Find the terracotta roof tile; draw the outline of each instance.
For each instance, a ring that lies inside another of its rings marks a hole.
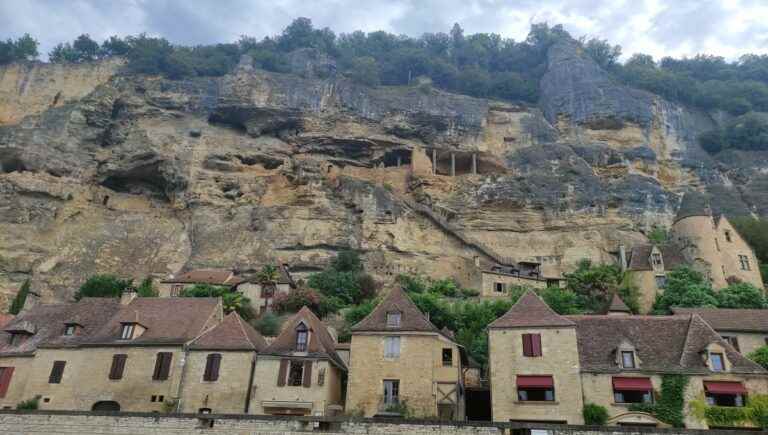
[[[630,257],[628,269],[632,271],[648,271],[653,270],[651,259],[652,248],[656,245],[662,255],[662,260],[666,270],[670,270],[686,264],[681,248],[675,244],[657,245],[647,244],[649,245],[641,245],[633,247],[630,253]]]
[[[701,357],[701,353],[711,342],[717,342],[727,350],[727,356],[733,365],[733,371],[737,373],[751,373],[768,374],[763,368],[739,354],[702,320],[696,316],[611,316],[588,315],[584,316],[566,316],[576,324],[577,339],[581,369],[586,371],[607,372],[611,373],[621,371],[616,362],[616,352],[621,343],[628,343],[635,348],[640,364],[640,370],[673,373],[710,374]]]
[[[402,289],[398,287],[394,287],[389,293],[374,309],[371,313],[358,323],[351,328],[352,332],[380,331],[434,332],[438,333],[440,332],[437,327],[432,324]],[[387,313],[400,312],[400,327],[391,327],[387,326]]]
[[[749,332],[768,333],[768,310],[762,309],[732,309],[710,308],[673,308],[674,314],[696,314],[703,318],[714,330],[719,331]]]
[[[213,317],[221,314],[221,307],[219,298],[194,298],[190,297],[168,298],[150,298],[138,297],[126,305],[122,305],[117,315],[113,316],[95,336],[86,343],[90,345],[141,345],[164,344],[182,344],[198,337],[210,323]],[[147,329],[141,336],[129,341],[120,339],[120,334],[123,322],[132,322],[137,321]]]
[[[230,312],[220,324],[205,333],[191,343],[190,348],[197,350],[237,350],[260,351],[266,348],[267,344],[263,337],[252,327],[248,324],[235,312]]]
[[[520,298],[506,313],[489,325],[489,328],[515,328],[538,327],[573,327],[574,323],[566,318],[557,314],[532,290],[528,290]]]
[[[317,358],[327,358],[333,361],[341,368],[345,370],[347,369],[346,365],[343,360],[338,354],[336,350],[337,343],[333,336],[328,330],[326,326],[310,309],[305,306],[297,313],[286,322],[281,332],[275,339],[261,354],[267,355],[288,356],[292,356],[296,354],[296,342],[297,328],[302,321],[310,331],[307,351],[299,354]]]

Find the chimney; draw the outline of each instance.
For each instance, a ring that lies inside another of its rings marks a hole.
[[[129,304],[138,296],[135,288],[131,287],[128,287],[123,290],[120,300],[121,305],[127,305]]]

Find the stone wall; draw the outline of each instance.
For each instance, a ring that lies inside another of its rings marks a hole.
[[[501,423],[456,423],[414,420],[403,421],[362,419],[331,419],[252,416],[214,415],[203,416],[190,414],[168,415],[145,413],[125,413],[117,414],[73,412],[38,412],[0,411],[0,433],[16,435],[42,433],[54,435],[73,434],[114,434],[149,435],[198,433],[203,434],[261,433],[295,435],[316,431],[328,434],[377,434],[486,435],[521,433],[520,429],[547,429],[551,435],[647,434],[684,435],[710,435],[748,433],[744,431],[661,429],[647,427],[617,427],[605,428],[581,426],[557,426]]]

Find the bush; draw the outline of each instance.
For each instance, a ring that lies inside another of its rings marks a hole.
[[[119,278],[116,276],[108,274],[91,276],[78,290],[75,294],[75,299],[79,300],[84,297],[120,297],[123,291],[132,285],[132,280]]]
[[[748,355],[747,355],[749,359],[759,364],[768,370],[768,345],[759,348],[754,351]]]
[[[583,415],[584,421],[586,425],[598,426],[602,426],[606,424],[609,417],[608,410],[604,407],[596,404],[588,403],[583,406]]]
[[[9,314],[17,315],[23,308],[27,297],[30,290],[30,282],[28,278],[21,286],[13,300],[9,309]]]
[[[602,313],[608,305],[613,294],[617,292],[622,285],[623,277],[621,269],[615,265],[593,265],[590,260],[584,259],[579,262],[577,268],[574,272],[565,274],[566,284],[566,289],[576,294],[579,309],[586,312],[595,313]]]
[[[39,409],[39,405],[40,397],[36,397],[34,398],[20,402],[16,405],[16,409],[19,410],[35,410]]]
[[[688,267],[682,267],[674,270],[667,275],[667,282],[663,293],[657,295],[653,308],[653,311],[658,314],[666,314],[671,313],[671,307],[717,307],[718,303],[716,296],[710,285],[709,281],[700,273]]]
[[[281,328],[281,322],[278,316],[271,312],[267,312],[254,322],[253,327],[258,331],[264,336],[276,336],[280,334]]]
[[[180,293],[179,297],[218,297],[222,298],[222,303],[225,314],[235,311],[245,320],[251,320],[254,316],[254,312],[249,298],[245,297],[241,293],[233,291],[226,287],[203,284],[197,284],[192,287],[186,289]]]
[[[320,311],[326,313],[334,312],[343,307],[359,304],[374,297],[379,286],[373,277],[365,273],[358,253],[354,251],[341,251],[326,269],[319,273],[311,275],[308,280],[308,286],[318,291],[324,298],[324,305]]]
[[[718,308],[748,308],[761,309],[768,308],[768,304],[762,290],[757,288],[750,284],[746,283],[734,283],[725,288],[720,290],[715,293]]]
[[[148,276],[144,279],[136,289],[138,296],[143,297],[158,297],[158,291],[154,285],[153,278]]]
[[[321,296],[311,289],[306,287],[300,287],[291,290],[289,293],[278,293],[273,300],[272,308],[279,313],[294,313],[299,311],[302,307],[306,306],[316,314],[321,316]]]

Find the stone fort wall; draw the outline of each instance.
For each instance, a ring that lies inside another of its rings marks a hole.
[[[546,429],[550,435],[600,435],[604,434],[691,435],[717,435],[749,433],[745,431],[662,429],[643,427],[619,427],[555,426],[500,423],[459,422],[444,422],[413,420],[401,421],[366,419],[326,419],[306,417],[279,417],[244,415],[201,415],[183,414],[173,415],[146,413],[120,413],[116,414],[60,411],[0,411],[0,433],[12,435],[43,434],[61,435],[68,434],[115,434],[148,435],[181,434],[277,434],[296,435],[314,432],[329,434],[349,434],[390,435],[394,434],[467,435],[505,435],[530,433],[527,429]]]

